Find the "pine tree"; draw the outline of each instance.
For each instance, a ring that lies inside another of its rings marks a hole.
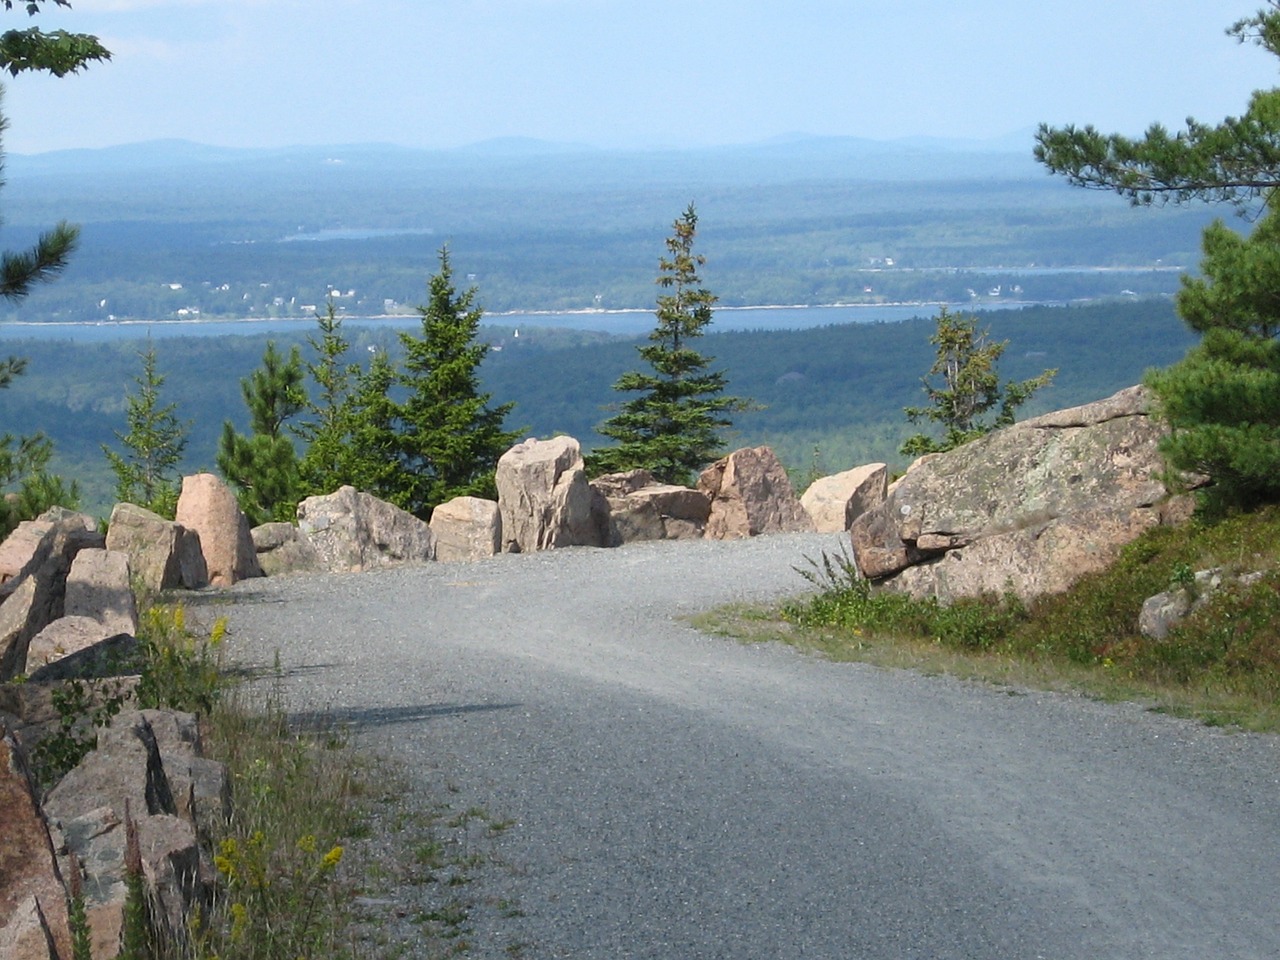
[[[272,520],[293,520],[301,486],[298,457],[285,428],[286,422],[306,408],[307,400],[303,384],[303,365],[299,349],[294,347],[286,360],[277,350],[274,341],[269,341],[260,367],[241,382],[242,395],[249,410],[251,435],[240,435],[230,422],[224,422],[216,463],[224,478],[236,489],[241,508],[252,524],[258,524]]]
[[[176,403],[161,405],[160,393],[166,378],[158,372],[155,348],[148,340],[147,348],[137,354],[142,362],[142,371],[135,381],[138,391],[128,396],[126,402],[127,433],[113,432],[124,449],[122,454],[103,444],[103,450],[117,479],[116,495],[119,500],[138,504],[170,518],[176,509],[178,490],[177,470],[185,450],[187,426],[176,417]]]
[[[1173,432],[1161,445],[1174,486],[1187,471],[1209,478],[1209,486],[1201,492],[1201,504],[1214,514],[1280,500],[1280,296],[1280,218],[1275,209],[1280,180],[1280,87],[1254,92],[1244,114],[1212,126],[1188,120],[1187,129],[1173,136],[1156,124],[1139,140],[1101,133],[1091,127],[1039,128],[1035,156],[1052,171],[1083,187],[1113,190],[1137,204],[1194,200],[1227,201],[1246,211],[1261,199],[1262,218],[1250,236],[1243,237],[1217,221],[1203,232],[1203,279],[1185,279],[1176,303],[1181,317],[1204,338],[1181,362],[1145,378]],[[1280,2],[1271,0],[1266,7],[1234,24],[1227,32],[1241,42],[1253,42],[1280,58]]]
[[[1253,92],[1245,112],[1213,126],[1188,119],[1186,129],[1173,134],[1159,124],[1153,124],[1142,138],[1134,139],[1117,134],[1103,134],[1091,126],[1054,128],[1041,124],[1036,137],[1035,158],[1076,186],[1117,192],[1135,204],[1192,200],[1227,201],[1244,207],[1280,185],[1280,160],[1275,147],[1280,134],[1280,88]],[[1280,2],[1269,0],[1267,7],[1234,23],[1226,32],[1242,43],[1253,43],[1280,57]]]
[[[1183,359],[1169,368],[1150,372],[1145,381],[1159,399],[1160,411],[1173,429],[1160,447],[1173,473],[1168,480],[1176,484],[1181,472],[1208,476],[1213,483],[1201,493],[1202,504],[1213,514],[1280,500],[1280,326],[1280,214],[1272,208],[1247,238],[1216,223],[1205,231],[1201,278],[1185,277],[1176,304],[1183,319],[1204,337]]]
[[[61,30],[46,33],[35,27],[24,31],[9,30],[0,35],[0,68],[15,76],[25,72],[47,72],[59,77],[77,72],[90,62],[109,60],[111,55],[93,35],[71,34]],[[50,280],[64,269],[78,241],[79,229],[63,221],[41,235],[29,250],[0,253],[0,297],[11,300],[23,298],[35,283]],[[37,15],[44,0],[25,0],[22,5],[29,16]],[[14,0],[0,0],[7,12],[13,10]],[[7,119],[0,115],[0,133],[8,127]],[[58,6],[70,7],[68,0],[51,0]]]
[[[601,434],[619,442],[614,446],[595,449],[591,458],[593,472],[602,473],[644,468],[665,483],[687,484],[693,472],[722,455],[721,431],[732,424],[727,413],[745,408],[743,399],[722,395],[727,383],[725,373],[708,370],[713,358],[704,356],[692,348],[689,342],[703,335],[711,322],[716,297],[702,286],[698,271],[706,259],[692,252],[698,220],[692,203],[673,224],[673,233],[665,242],[668,255],[660,259],[657,283],[665,292],[657,298],[657,323],[646,344],[636,348],[653,372],[625,372],[613,385],[616,391],[640,394],[621,405],[621,411],[598,428]]]
[[[343,483],[398,505],[403,492],[403,473],[398,457],[397,406],[390,395],[397,382],[397,372],[386,350],[376,350],[372,355],[368,368],[358,373],[347,407],[347,421],[349,428],[346,438],[346,453],[336,468]]]
[[[936,333],[928,341],[937,347],[936,359],[922,382],[931,405],[926,407],[907,407],[905,412],[910,422],[931,421],[943,427],[944,435],[940,441],[922,433],[909,438],[902,447],[903,455],[914,456],[950,450],[996,429],[1013,424],[1017,408],[1036,391],[1050,382],[1057,371],[1047,370],[1030,380],[1000,384],[996,365],[1007,346],[1007,341],[990,341],[988,330],[978,330],[976,316],[952,313],[943,306],[937,319]],[[998,411],[992,420],[983,419],[998,406]],[[929,377],[942,377],[939,386],[932,383]]]
[[[404,351],[399,382],[406,394],[397,407],[396,456],[402,470],[391,501],[426,520],[435,506],[452,498],[466,495],[494,497],[496,493],[494,478],[497,460],[512,444],[518,434],[503,429],[503,422],[514,406],[510,403],[490,407],[491,395],[480,391],[478,369],[490,347],[476,339],[483,311],[474,306],[475,288],[458,295],[454,287],[447,247],[439,252],[440,269],[430,282],[428,303],[418,308],[422,323],[418,334],[400,333]]]
[[[346,361],[350,346],[341,329],[341,322],[331,299],[324,314],[317,314],[317,333],[307,338],[316,359],[307,364],[307,371],[315,387],[315,397],[308,400],[308,418],[298,425],[296,433],[304,442],[305,450],[298,465],[303,496],[330,494],[351,479],[347,465],[351,452],[351,395],[355,379],[360,373],[358,365]]]
[[[79,493],[74,481],[69,485],[46,469],[52,456],[52,446],[42,433],[18,436],[6,432],[0,438],[0,488],[18,480],[21,484],[16,501],[5,501],[0,508],[0,537],[20,521],[31,517],[56,504],[73,507],[78,505]],[[9,30],[0,35],[0,68],[15,76],[24,72],[47,72],[59,77],[79,71],[91,61],[106,61],[111,55],[94,36],[57,31],[47,33],[34,28],[23,31]],[[26,296],[33,285],[51,280],[64,269],[79,239],[79,229],[62,221],[40,235],[28,250],[0,252],[0,297],[15,302]],[[26,359],[12,356],[0,362],[0,389],[6,388],[25,370]],[[43,0],[26,0],[22,5],[30,17],[40,12]],[[12,11],[15,0],[1,0],[5,11]],[[7,119],[0,113],[0,135],[8,127]],[[58,6],[70,7],[68,0],[51,0]]]

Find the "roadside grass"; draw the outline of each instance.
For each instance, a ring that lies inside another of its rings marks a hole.
[[[817,591],[771,608],[727,607],[695,619],[701,629],[754,642],[780,641],[835,659],[983,680],[999,684],[1075,692],[1103,699],[1137,701],[1152,709],[1213,724],[1258,731],[1280,732],[1280,506],[1210,522],[1201,521],[1151,530],[1127,547],[1108,570],[1083,578],[1069,592],[1025,606],[1012,597],[986,597],[947,606],[874,589],[858,578],[847,555],[822,555],[798,571]],[[1165,590],[1191,587],[1194,572],[1217,567],[1232,575],[1261,573],[1253,583],[1228,582],[1160,642],[1140,635],[1137,618],[1145,599]]]
[[[444,784],[436,797],[413,792],[389,763],[360,749],[336,721],[308,719],[303,726],[291,720],[281,692],[281,666],[255,674],[229,669],[223,662],[224,622],[219,618],[208,631],[192,628],[181,604],[149,607],[140,624],[140,704],[196,712],[206,757],[226,763],[232,784],[231,817],[216,827],[210,850],[216,876],[211,904],[190,919],[187,943],[159,942],[153,930],[143,954],[154,960],[341,960],[410,957],[428,959],[467,956],[476,911],[519,915],[511,900],[487,903],[474,881],[503,864],[496,854],[497,838],[514,825],[474,806],[455,811]],[[513,943],[507,953],[518,956],[521,945]]]

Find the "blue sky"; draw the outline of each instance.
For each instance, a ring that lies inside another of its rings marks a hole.
[[[1222,32],[1231,22],[1256,10],[1261,0],[1221,3],[1197,0],[655,0],[73,0],[73,11],[49,10],[35,19],[40,26],[98,34],[115,55],[113,61],[64,80],[26,75],[6,82],[6,151],[24,153],[175,137],[230,147],[385,142],[421,147],[452,147],[495,137],[522,136],[606,146],[686,146],[750,142],[795,132],[888,139],[913,136],[988,139],[1026,130],[1041,121],[1092,123],[1106,130],[1139,133],[1154,119],[1177,127],[1188,114],[1207,122],[1242,111],[1250,90],[1277,85],[1277,61],[1256,47],[1239,45]],[[26,15],[17,10],[0,14],[3,27],[26,27]]]

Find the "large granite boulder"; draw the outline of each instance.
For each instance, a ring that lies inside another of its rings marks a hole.
[[[175,515],[175,522],[198,535],[210,585],[217,587],[230,587],[240,580],[263,576],[250,532],[250,526],[233,493],[223,481],[212,474],[203,473],[184,477]]]
[[[1158,476],[1163,467],[1157,446],[1165,428],[1148,415],[1149,399],[1142,387],[1131,388],[1098,402],[1041,416],[993,433],[954,450],[921,458],[895,483],[883,504],[855,519],[850,534],[854,558],[862,574],[917,597],[934,596],[944,601],[1010,590],[1024,600],[1067,589],[1078,577],[1109,565],[1122,546],[1147,529],[1185,512],[1180,504],[1167,504],[1168,494]]]
[[[673,539],[701,539],[711,510],[711,501],[704,492],[676,485],[658,483],[647,470],[637,469],[621,473],[604,475],[590,482],[591,487],[609,504],[609,546],[616,546],[636,541]]]
[[[153,512],[137,505],[121,502],[114,507],[109,520],[105,546],[110,551],[120,551],[128,556],[131,573],[149,590],[155,592],[175,588],[199,589],[209,585],[208,573],[198,534],[182,525],[165,519]]]
[[[0,681],[11,679],[24,671],[28,645],[32,637],[63,614],[68,571],[80,551],[102,546],[103,540],[90,517],[56,508],[34,521],[23,522],[4,543],[4,569],[9,579],[0,584]]]
[[[63,613],[65,617],[79,616],[95,619],[106,628],[108,636],[119,633],[136,634],[138,621],[135,598],[130,581],[130,572],[127,553],[102,549],[88,549],[79,551],[72,563],[66,582]]]
[[[49,678],[55,672],[47,668],[69,658],[76,658],[80,663],[91,664],[95,667],[107,668],[105,651],[101,656],[95,655],[94,648],[113,638],[129,639],[133,631],[122,633],[112,630],[94,618],[74,615],[59,618],[48,624],[30,639],[23,673]],[[112,649],[123,651],[132,649],[133,644],[111,644]]]
[[[65,892],[49,831],[36,799],[35,789],[22,749],[0,718],[0,956],[8,960],[71,960],[71,946]]]
[[[497,502],[476,497],[464,496],[455,498],[436,507],[431,515],[430,526],[436,540],[436,560],[448,562],[477,560],[496,555],[502,548],[501,512]]]
[[[358,572],[379,567],[434,561],[435,557],[435,541],[429,525],[400,508],[347,485],[330,495],[307,498],[298,506],[298,526],[315,548],[326,568],[334,572]]]
[[[883,502],[888,492],[888,469],[885,463],[873,463],[815,480],[801,496],[800,501],[818,533],[846,532],[857,517]]]
[[[588,484],[579,442],[570,437],[558,437],[548,440],[528,439],[507,451],[499,460],[496,473],[504,552],[531,552],[545,549],[578,545],[605,546],[608,542],[607,504]]]
[[[94,517],[55,507],[34,520],[22,522],[0,545],[0,585],[19,579],[28,574],[36,572],[51,556],[60,555],[68,565],[80,549],[104,546],[104,537],[98,532]]]
[[[197,741],[194,716],[153,711],[128,711],[117,715],[99,735],[97,747],[49,792],[43,807],[62,849],[74,853],[82,871],[87,912],[94,942],[119,943],[125,895],[123,866],[128,838],[127,818],[131,818],[137,834],[142,869],[162,924],[172,931],[186,931],[192,907],[207,902],[213,870],[200,846],[191,805],[194,791],[190,776],[190,756]]]
[[[711,500],[711,510],[704,534],[709,539],[741,539],[763,534],[813,531],[813,524],[801,505],[783,466],[769,447],[762,446],[737,450],[704,470],[700,475],[697,486]]]
[[[55,603],[54,588],[47,579],[37,575],[29,575],[16,582],[16,586],[0,603],[0,682],[10,680],[25,672],[27,655],[31,639],[55,619],[53,608]]]
[[[294,573],[317,571],[325,568],[324,562],[308,536],[294,524],[283,522],[270,522],[253,528],[250,532],[260,567],[265,575],[271,577]]]

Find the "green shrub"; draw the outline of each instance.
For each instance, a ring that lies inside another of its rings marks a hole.
[[[806,557],[809,568],[796,570],[818,589],[818,595],[784,606],[784,618],[802,626],[848,630],[857,635],[888,635],[925,639],[958,649],[987,650],[1004,643],[1013,631],[1027,616],[1025,606],[1013,595],[960,600],[946,606],[933,598],[915,599],[900,593],[874,590],[869,582],[859,574],[852,559],[843,551],[835,557],[824,552],[818,561]]]

